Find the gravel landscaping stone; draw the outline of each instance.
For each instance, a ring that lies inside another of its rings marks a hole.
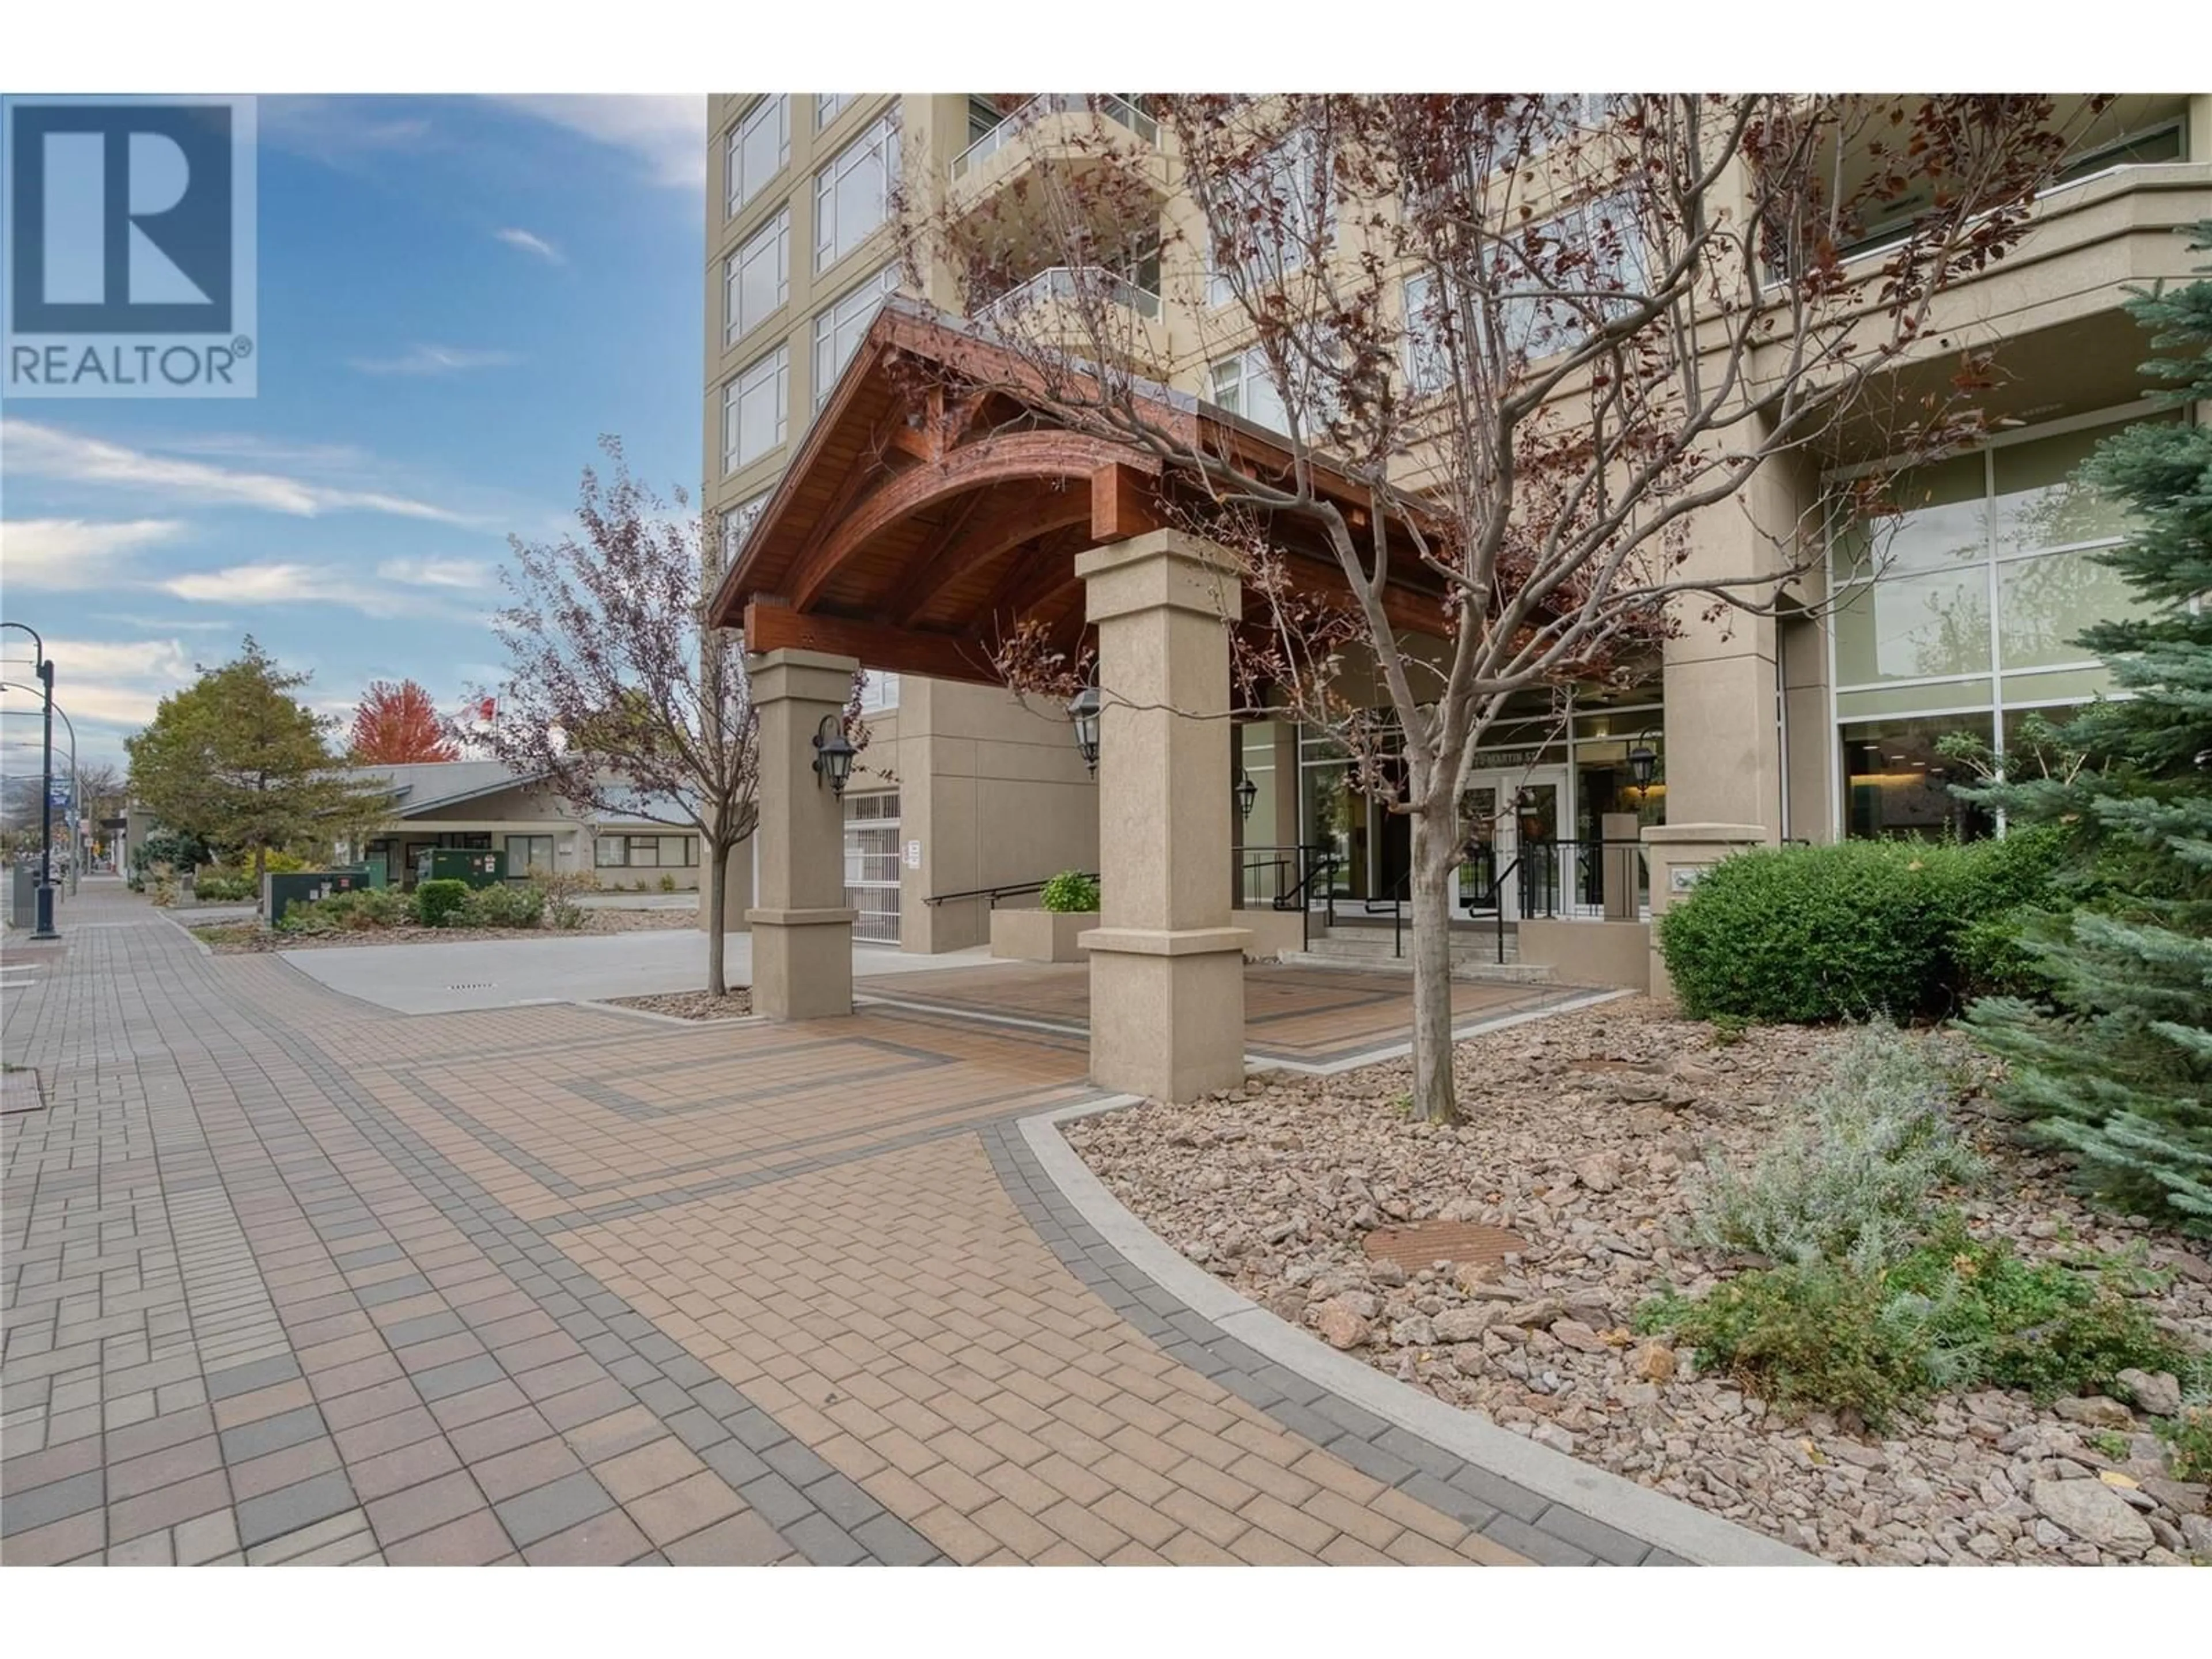
[[[1990,1389],[1937,1396],[1876,1437],[1849,1411],[1790,1418],[1665,1340],[1631,1334],[1636,1308],[1665,1285],[1695,1297],[1744,1266],[1680,1242],[1707,1159],[1753,1157],[1776,1133],[1784,1103],[1818,1079],[1836,1030],[1759,1027],[1731,1043],[1638,1000],[1547,1019],[1461,1043],[1455,1065],[1464,1123],[1432,1127],[1406,1116],[1410,1068],[1401,1060],[1326,1079],[1258,1073],[1243,1089],[1183,1106],[1155,1102],[1065,1125],[1067,1139],[1117,1197],[1165,1239],[1252,1300],[1390,1375],[1555,1448],[1832,1560],[1848,1563],[2181,1563],[2201,1554],[2212,1527],[2203,1486],[2173,1479],[2148,1407],[2166,1403],[2163,1376],[2130,1376],[2107,1396],[2039,1408],[2026,1393]],[[2008,1235],[2027,1261],[2142,1248],[2172,1281],[2145,1301],[2157,1324],[2196,1346],[2212,1345],[2212,1270],[2197,1249],[2142,1221],[2090,1211],[2065,1190],[2061,1164],[2020,1145],[1978,1097],[1960,1109],[1961,1131],[1991,1164],[1990,1180],[1960,1206],[1977,1236]],[[1498,1266],[1370,1260],[1361,1244],[1369,1231],[1429,1220],[1482,1224],[1515,1232],[1528,1246]]]
[[[709,1020],[747,1017],[753,1012],[750,988],[738,987],[718,998],[704,991],[659,994],[604,999],[607,1003],[691,1020]]]

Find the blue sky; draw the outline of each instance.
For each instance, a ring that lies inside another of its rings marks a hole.
[[[45,634],[58,664],[58,702],[75,718],[88,756],[122,760],[121,739],[202,664],[226,660],[249,631],[286,665],[313,670],[310,701],[343,714],[368,680],[414,677],[451,709],[468,684],[496,680],[501,659],[486,626],[509,532],[538,539],[564,529],[600,432],[620,434],[636,471],[661,488],[696,489],[700,469],[704,99],[674,95],[631,98],[263,98],[258,177],[259,392],[253,400],[11,400],[0,426],[0,528],[6,613]],[[36,765],[34,700],[12,690],[4,696],[6,772]],[[23,636],[9,634],[7,679],[25,679]]]

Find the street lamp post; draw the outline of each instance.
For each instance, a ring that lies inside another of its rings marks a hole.
[[[0,628],[15,628],[27,634],[33,640],[37,677],[42,684],[45,701],[42,769],[40,878],[36,894],[34,940],[51,940],[59,937],[53,925],[54,896],[51,882],[52,757],[53,665],[45,652],[41,635],[24,623],[0,622]]]
[[[64,825],[70,836],[70,893],[77,891],[76,872],[80,860],[76,833],[82,819],[82,791],[79,747],[72,720],[64,708],[52,701],[49,689],[46,693],[46,751],[52,756],[52,719],[58,714],[62,720],[70,744],[68,769],[70,808]],[[40,693],[41,689],[10,680],[0,679],[0,687]],[[52,790],[48,783],[46,811],[51,814]],[[50,760],[47,768],[49,781],[52,772]]]

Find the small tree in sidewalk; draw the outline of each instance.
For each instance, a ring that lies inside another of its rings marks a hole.
[[[1818,469],[1844,447],[1905,466],[1972,434],[1984,368],[1968,356],[1905,396],[1889,377],[1931,345],[1940,298],[2003,255],[2069,146],[2049,99],[1629,95],[1604,100],[1497,94],[1156,98],[1161,145],[1130,145],[1104,120],[1081,164],[1046,169],[989,203],[909,201],[902,213],[910,265],[950,271],[990,351],[953,364],[945,398],[989,395],[1126,448],[1176,482],[1188,527],[1235,550],[1244,595],[1239,674],[1246,712],[1297,720],[1336,738],[1369,793],[1411,819],[1416,1115],[1451,1117],[1450,878],[1464,843],[1460,807],[1488,734],[1515,699],[1607,678],[1693,615],[1768,614],[1820,550],[1799,511],[1753,513],[1747,494],[1763,467]],[[1198,319],[1213,401],[1266,435],[1201,420],[1169,393],[1137,276],[1158,266],[1166,301]],[[1884,251],[1855,260],[1843,252],[1906,202],[1927,203]],[[1334,597],[1285,551],[1291,538],[1323,551]],[[1012,618],[1005,669],[1047,659]],[[1408,638],[1407,606],[1428,606],[1435,649]]]
[[[602,439],[612,477],[583,471],[576,532],[542,544],[510,538],[514,562],[501,576],[512,602],[497,614],[494,628],[509,658],[510,678],[499,693],[497,720],[478,739],[516,771],[536,776],[580,812],[656,823],[697,833],[705,852],[708,991],[726,994],[725,900],[731,855],[753,833],[757,819],[758,757],[754,716],[738,636],[701,626],[701,600],[714,582],[721,556],[680,489],[672,505],[631,477],[618,440]]]

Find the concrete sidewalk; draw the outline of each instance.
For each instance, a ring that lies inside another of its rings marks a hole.
[[[277,953],[281,961],[330,989],[400,1013],[428,1014],[613,998],[702,989],[705,982],[706,939],[698,930],[675,929],[600,935],[313,949]],[[983,951],[936,957],[903,955],[894,947],[863,945],[854,947],[854,976],[875,976],[988,959]],[[727,937],[726,973],[730,984],[748,984],[751,975],[750,935],[735,933]]]

